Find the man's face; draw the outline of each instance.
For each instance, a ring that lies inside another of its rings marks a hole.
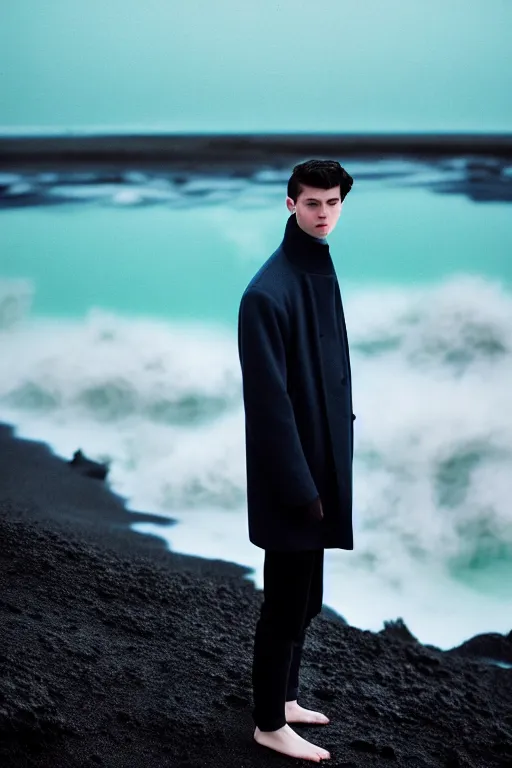
[[[306,185],[302,185],[296,204],[291,198],[287,197],[286,202],[288,210],[292,213],[295,211],[298,224],[305,232],[314,237],[323,238],[333,231],[341,213],[342,205],[339,186],[326,190]]]

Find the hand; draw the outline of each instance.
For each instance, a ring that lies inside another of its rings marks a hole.
[[[323,520],[324,516],[323,508],[320,496],[318,496],[314,501],[306,505],[306,517],[308,520],[319,521]]]

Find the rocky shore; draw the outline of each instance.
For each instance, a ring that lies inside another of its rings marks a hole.
[[[165,768],[198,768],[202,767],[245,768],[311,763],[293,760],[253,743],[251,672],[253,634],[262,597],[238,565],[169,553],[160,539],[132,532],[128,525],[142,517],[125,509],[123,500],[111,493],[103,480],[55,457],[44,444],[15,439],[9,427],[1,426],[0,437],[0,767],[4,768]],[[511,768],[512,759],[512,635],[481,635],[448,652],[420,644],[400,621],[391,622],[379,633],[358,630],[326,608],[309,629],[302,670],[302,705],[327,713],[329,726],[294,726],[300,734],[329,750],[333,756],[324,764],[341,768],[391,765],[417,768]]]

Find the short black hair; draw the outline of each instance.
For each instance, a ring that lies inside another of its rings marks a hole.
[[[340,187],[341,199],[343,201],[353,185],[353,179],[342,167],[339,162],[332,160],[317,160],[313,159],[301,163],[295,166],[288,182],[287,192],[289,197],[296,202],[301,190],[301,185],[303,184],[321,189],[329,189],[339,185]]]

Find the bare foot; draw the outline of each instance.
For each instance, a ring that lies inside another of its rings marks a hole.
[[[326,750],[307,741],[301,737],[287,725],[286,725],[275,731],[261,731],[257,726],[254,733],[254,738],[257,743],[281,753],[295,758],[306,759],[318,762],[323,759],[330,759],[330,753]]]
[[[288,723],[320,724],[326,724],[330,722],[328,717],[321,713],[303,708],[296,701],[286,702],[285,707],[285,715]]]

